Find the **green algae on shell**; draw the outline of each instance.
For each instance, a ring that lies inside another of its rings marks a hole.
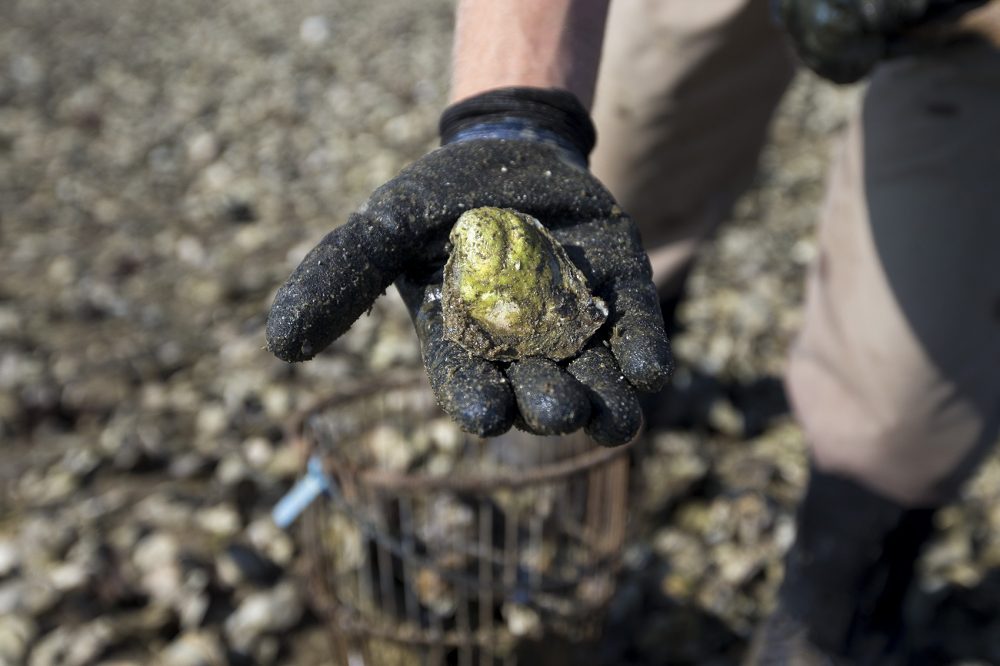
[[[607,304],[591,293],[584,275],[569,259],[565,250],[537,219],[511,209],[484,207],[467,211],[457,221],[450,234],[452,250],[444,269],[442,304],[445,337],[477,355],[492,360],[510,360],[538,356],[560,361],[579,352],[608,316]]]

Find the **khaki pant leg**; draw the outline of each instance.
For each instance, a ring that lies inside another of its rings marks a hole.
[[[1000,52],[986,47],[962,48],[884,65],[875,74],[834,169],[820,228],[820,253],[810,279],[804,326],[789,363],[789,391],[820,468],[849,475],[898,501],[914,505],[947,500],[997,438],[1000,418],[1000,107]]]
[[[594,106],[598,140],[591,167],[638,223],[654,268],[654,277],[665,298],[680,286],[680,276],[700,243],[723,219],[737,195],[752,179],[770,117],[793,73],[793,59],[778,28],[773,25],[766,0],[623,0],[612,3]]]

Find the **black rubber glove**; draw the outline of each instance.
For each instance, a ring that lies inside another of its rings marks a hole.
[[[931,17],[963,3],[949,0],[773,0],[777,17],[785,27],[800,57],[808,67],[823,77],[838,83],[852,83],[866,76],[878,62],[891,55],[894,43],[900,40],[907,29],[916,26]]]
[[[466,430],[486,437],[500,434],[515,424],[538,434],[566,433],[583,427],[599,442],[614,446],[634,437],[642,421],[635,390],[658,391],[671,372],[671,357],[649,263],[633,221],[621,211],[605,188],[586,169],[586,158],[594,143],[594,131],[586,111],[572,95],[563,91],[515,88],[488,92],[447,109],[441,123],[443,145],[403,170],[397,177],[380,187],[360,209],[309,253],[276,296],[267,325],[268,348],[283,360],[299,361],[311,358],[344,332],[394,280],[412,313],[430,383],[442,408]],[[536,217],[549,228],[588,278],[591,288],[609,305],[609,319],[578,356],[560,364],[542,358],[493,364],[442,338],[440,295],[448,232],[462,211],[482,206],[511,207]]]

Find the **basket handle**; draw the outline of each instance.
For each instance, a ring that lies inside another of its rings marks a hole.
[[[324,470],[322,462],[318,456],[314,455],[309,458],[306,473],[279,501],[272,510],[272,519],[279,528],[286,529],[304,512],[306,508],[320,496],[331,492],[332,482]]]

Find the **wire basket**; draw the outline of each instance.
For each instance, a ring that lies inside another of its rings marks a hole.
[[[464,434],[439,411],[424,378],[408,378],[347,389],[300,415],[294,426],[295,436],[323,470],[325,496],[309,508],[302,521],[313,603],[330,627],[337,663],[368,666],[479,665],[561,662],[552,649],[568,660],[566,647],[595,640],[613,588],[625,534],[629,468],[627,447],[602,448],[583,435],[538,437],[515,431],[487,441]]]

